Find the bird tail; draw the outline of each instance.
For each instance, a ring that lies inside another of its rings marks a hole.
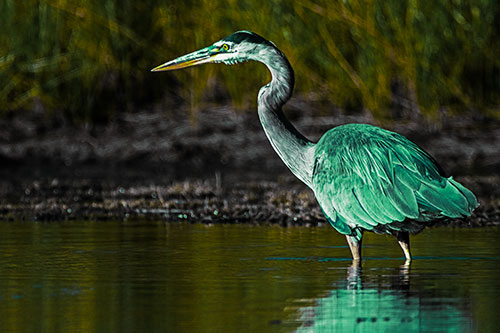
[[[421,209],[428,212],[446,216],[452,218],[459,218],[471,215],[474,209],[479,206],[477,199],[471,191],[456,181],[451,177],[450,177],[440,182],[435,182],[423,183],[420,189],[417,193],[417,201]]]
[[[473,192],[468,189],[453,179],[453,177],[450,177],[446,180],[452,185],[461,193],[466,200],[467,202],[467,216],[468,216],[480,205],[476,197],[473,193]]]

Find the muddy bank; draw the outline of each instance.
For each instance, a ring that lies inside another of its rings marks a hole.
[[[182,221],[212,223],[269,223],[285,225],[297,225],[314,226],[326,222],[312,192],[290,176],[280,176],[277,181],[256,180],[238,181],[217,173],[213,178],[205,180],[192,180],[176,181],[165,184],[151,182],[133,185],[121,185],[112,181],[97,183],[93,180],[76,180],[52,178],[42,178],[29,183],[7,186],[2,188],[2,200],[0,204],[0,220],[56,221],[61,220],[117,220],[146,218],[170,221]],[[475,226],[500,225],[500,177],[486,176],[460,177],[461,182],[473,190],[479,197],[481,205],[471,218],[451,221],[452,226]]]
[[[200,112],[196,122],[191,121],[184,110],[174,116],[155,110],[117,116],[115,120],[105,125],[89,127],[69,125],[55,118],[47,119],[36,113],[13,115],[0,121],[0,220],[18,219],[44,221],[85,219],[104,220],[143,218],[211,223],[276,223],[284,225],[315,225],[326,222],[311,192],[287,170],[269,145],[255,113],[236,113],[228,107],[212,107]],[[434,156],[448,172],[478,195],[482,205],[470,219],[453,221],[452,225],[469,226],[498,225],[500,221],[500,127],[499,121],[472,116],[450,117],[443,116],[438,125],[419,119],[403,120],[384,126],[407,136]],[[288,107],[287,114],[297,127],[313,140],[330,128],[343,123],[375,123],[367,114],[346,115],[336,110],[332,115],[314,117],[306,111],[309,106],[299,99],[293,99]]]
[[[99,165],[102,169],[127,167],[134,168],[147,174],[162,173],[172,178],[206,174],[218,169],[249,170],[283,173],[286,169],[273,150],[262,130],[256,112],[236,112],[230,107],[211,106],[198,112],[196,120],[189,119],[189,109],[166,105],[176,111],[164,112],[161,108],[135,113],[119,114],[110,122],[104,125],[71,125],[56,117],[47,118],[41,113],[34,112],[14,114],[0,119],[0,172],[25,167],[39,169],[58,168],[64,166],[92,169]],[[386,128],[401,133],[430,153],[452,175],[498,174],[500,169],[500,121],[473,113],[453,117],[442,112],[439,119],[431,121],[419,116],[403,118],[381,125]],[[302,133],[314,141],[320,138],[323,133],[335,126],[348,123],[366,123],[380,125],[366,113],[346,114],[330,106],[326,115],[313,115],[312,110],[320,108],[313,103],[294,97],[286,106],[286,115]]]

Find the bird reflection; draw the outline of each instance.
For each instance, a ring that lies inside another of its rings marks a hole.
[[[409,291],[409,277],[411,265],[411,260],[406,260],[404,264],[399,267],[398,274],[388,274],[392,279],[389,284],[391,290],[405,291]],[[345,286],[347,290],[363,290],[362,275],[362,269],[361,260],[353,260],[351,265],[347,269],[347,276]],[[336,285],[342,286],[343,282],[340,282]]]
[[[355,331],[359,332],[390,331],[444,331],[465,331],[472,326],[472,320],[469,315],[459,308],[461,299],[440,298],[435,295],[426,295],[410,288],[411,276],[411,265],[409,261],[397,268],[384,268],[374,276],[372,268],[367,277],[363,276],[363,268],[360,261],[355,260],[347,269],[347,278],[334,284],[336,288],[330,291],[326,297],[316,299],[314,306],[300,307],[298,320],[300,325],[296,332],[346,332]],[[387,273],[388,269],[394,273]]]
[[[361,260],[353,260],[351,266],[348,267],[347,272],[347,289],[351,290],[353,289],[357,289],[361,284],[361,271],[362,269],[361,264]]]

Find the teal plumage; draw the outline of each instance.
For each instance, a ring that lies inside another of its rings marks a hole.
[[[341,233],[361,239],[360,228],[380,233],[393,233],[399,231],[416,233],[422,229],[432,220],[443,218],[456,218],[469,216],[478,203],[473,193],[457,182],[452,177],[446,178],[443,171],[433,158],[418,146],[399,134],[373,126],[362,124],[350,124],[333,128],[323,135],[315,147],[313,176],[313,189],[321,207],[332,226]]]

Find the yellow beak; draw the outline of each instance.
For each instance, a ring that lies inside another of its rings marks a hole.
[[[209,47],[193,52],[170,61],[158,66],[151,70],[152,72],[167,71],[185,68],[206,63],[209,63],[213,61],[216,54],[209,52],[211,47]]]

